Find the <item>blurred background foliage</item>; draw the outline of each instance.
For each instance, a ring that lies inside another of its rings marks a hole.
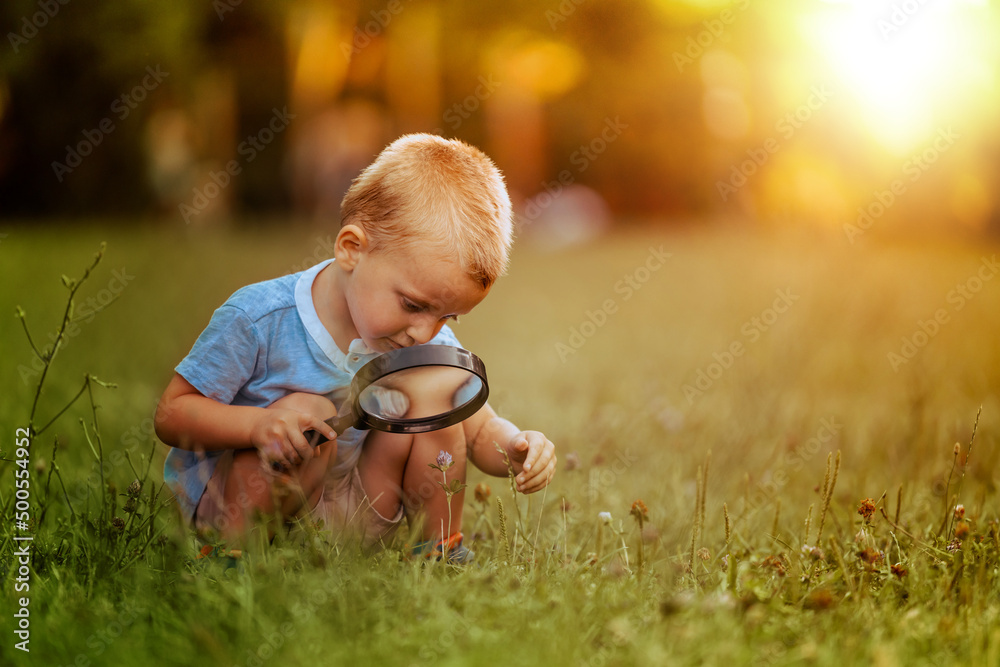
[[[1000,11],[988,0],[923,1],[575,0],[528,1],[388,0],[364,1],[276,0],[256,3],[237,0],[90,3],[53,0],[6,0],[0,7],[0,215],[9,218],[124,216],[202,225],[219,220],[288,216],[320,220],[336,218],[340,199],[351,179],[386,144],[401,133],[423,131],[459,137],[483,148],[504,170],[519,213],[527,221],[567,216],[599,225],[637,218],[677,221],[730,217],[770,224],[811,224],[835,229],[878,224],[881,230],[956,230],[977,235],[1000,230],[1000,92],[998,86]]]

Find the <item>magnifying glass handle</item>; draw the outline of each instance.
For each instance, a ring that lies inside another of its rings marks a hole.
[[[340,436],[346,429],[355,425],[356,419],[352,411],[340,417],[332,417],[324,422],[332,428]]]
[[[323,422],[335,430],[338,436],[356,423],[356,419],[351,412],[342,416],[335,416]],[[312,429],[303,433],[309,443],[313,447],[328,441],[329,439],[319,432]]]

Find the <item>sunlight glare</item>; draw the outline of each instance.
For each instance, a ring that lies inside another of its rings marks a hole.
[[[971,1],[931,2],[914,0],[890,3],[865,0],[845,0],[826,4],[823,9],[806,16],[806,31],[840,80],[856,97],[865,122],[878,140],[888,148],[901,152],[910,149],[935,131],[935,127],[975,99],[976,88],[992,77],[992,72],[985,72],[981,57],[984,17],[989,15],[980,3]]]

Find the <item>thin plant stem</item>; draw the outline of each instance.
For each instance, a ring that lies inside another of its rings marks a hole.
[[[982,406],[980,406],[976,417],[972,433],[964,461],[962,466],[962,470],[955,493],[956,497],[960,497],[961,492],[966,472],[968,468],[971,455],[980,417],[982,412]],[[951,534],[952,528],[952,524],[955,518],[955,513],[952,511],[946,515],[949,523],[948,527],[947,534]]]
[[[50,351],[45,354],[40,354],[43,364],[41,375],[37,384],[27,425],[33,434],[38,434],[34,427],[35,417],[42,392],[51,365],[65,338],[67,327],[72,319],[75,295],[82,285],[101,261],[106,245],[102,243],[99,250],[95,255],[94,261],[84,272],[81,278],[75,281],[64,278],[64,282],[70,290],[63,316],[62,321]],[[20,319],[34,351],[38,354],[37,347],[32,340],[26,324],[24,311],[19,306],[16,312]]]

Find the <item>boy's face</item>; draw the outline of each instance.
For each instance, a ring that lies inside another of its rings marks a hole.
[[[449,257],[438,249],[418,245],[410,249],[372,252],[366,249],[359,249],[346,267],[348,274],[344,292],[351,318],[358,335],[368,347],[379,352],[426,343],[436,335],[447,321],[469,312],[485,298],[489,291],[470,278],[454,258]]]

